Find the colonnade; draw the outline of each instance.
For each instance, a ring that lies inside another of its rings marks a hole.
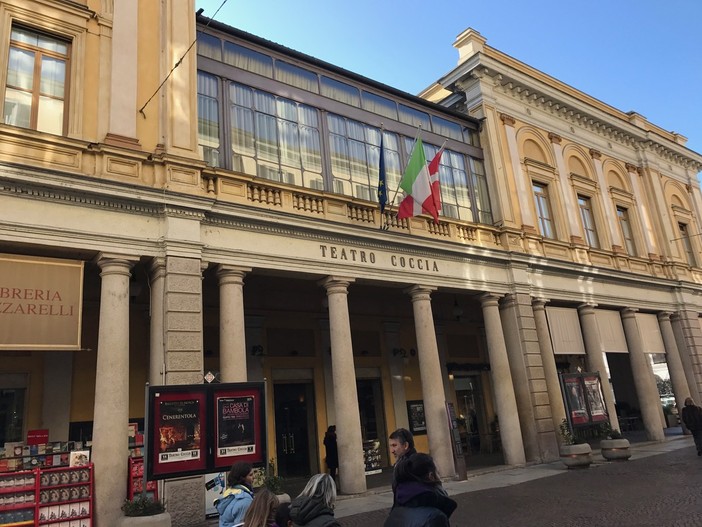
[[[102,277],[94,420],[93,454],[96,470],[96,504],[98,516],[109,524],[119,516],[119,507],[125,494],[126,462],[114,452],[127,452],[126,426],[129,402],[129,276],[133,260],[119,256],[101,255],[98,261]],[[353,277],[329,276],[318,284],[326,291],[329,313],[330,360],[334,410],[338,434],[340,490],[345,493],[362,493],[366,488],[348,299]],[[495,406],[499,417],[502,449],[506,465],[520,465],[539,457],[539,451],[526,454],[523,431],[536,428],[518,407],[515,391],[514,363],[513,336],[505,337],[505,323],[500,314],[501,296],[487,291],[480,298]],[[412,304],[429,447],[441,474],[448,478],[456,474],[446,413],[443,366],[440,360],[431,301],[432,287],[413,285],[405,290]],[[178,379],[187,379],[187,371],[167,376],[168,370],[185,362],[197,369],[195,354],[201,354],[201,339],[173,332],[168,326],[169,295],[190,293],[193,314],[199,309],[196,279],[180,281],[184,290],[175,290],[164,283],[169,269],[167,259],[154,259],[150,267],[152,304],[150,382],[179,384]],[[222,383],[247,381],[245,330],[244,284],[249,268],[219,264],[216,269],[220,298],[220,370]],[[547,300],[538,298],[515,309],[518,325],[530,318],[538,348],[526,368],[540,372],[529,377],[518,374],[520,384],[538,382],[542,384],[551,426],[541,425],[539,432],[553,432],[565,416],[564,408],[545,310]],[[643,421],[649,440],[663,439],[658,396],[653,373],[644,354],[633,308],[624,308],[621,315]],[[689,386],[690,375],[686,370],[679,348],[681,336],[691,328],[682,326],[683,318],[661,311],[658,317],[673,386],[679,406],[692,392]],[[608,378],[595,315],[595,304],[582,304],[578,310],[589,370],[599,372],[602,379]],[[608,382],[602,382],[604,400],[613,428],[618,428],[613,391]],[[194,325],[193,317],[185,317],[186,324]],[[198,266],[187,266],[191,276]],[[540,358],[540,364],[534,364],[534,357]]]

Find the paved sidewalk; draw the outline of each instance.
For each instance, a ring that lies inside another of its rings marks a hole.
[[[498,466],[468,472],[467,480],[461,481],[444,481],[444,486],[449,495],[454,495],[510,486],[556,475],[563,474],[569,471],[560,460],[550,463],[529,465],[522,467]],[[338,496],[335,512],[335,517],[340,518],[390,508],[392,504],[392,494],[390,486],[373,489],[361,495],[343,496]],[[631,461],[666,453],[693,446],[692,436],[674,435],[666,437],[663,442],[640,442],[631,444],[632,456]],[[593,451],[593,465],[608,464],[598,452]]]

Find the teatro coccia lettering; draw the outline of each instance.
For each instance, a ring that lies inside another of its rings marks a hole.
[[[391,267],[430,272],[439,272],[438,263],[434,260],[420,257],[397,255],[393,254],[388,256],[382,253],[376,254],[376,252],[322,244],[321,243],[320,248],[322,258],[375,265],[376,264],[382,264],[385,257]]]

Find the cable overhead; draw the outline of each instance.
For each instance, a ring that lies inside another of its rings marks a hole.
[[[139,110],[139,111],[145,119],[146,117],[144,110],[153,98],[157,95],[161,88],[167,81],[170,77],[174,71],[182,62],[185,57],[190,51],[193,47],[197,41],[197,35],[196,37],[185,52],[175,64],[163,81],[160,84],[154,92],[145,103]],[[224,0],[209,20],[205,27],[208,27],[217,14],[226,3],[229,0]],[[197,11],[198,16],[204,11],[202,8]]]

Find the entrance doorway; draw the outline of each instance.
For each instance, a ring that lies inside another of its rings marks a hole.
[[[310,442],[310,437],[316,437],[314,414],[314,392],[312,383],[287,383],[274,385],[276,449],[279,476],[288,478],[307,477],[313,472],[310,461],[316,458],[316,441]]]
[[[387,455],[387,434],[385,422],[381,383],[380,379],[359,379],[357,383],[357,389],[364,455],[365,469],[367,475],[380,472],[383,467],[389,466]]]

